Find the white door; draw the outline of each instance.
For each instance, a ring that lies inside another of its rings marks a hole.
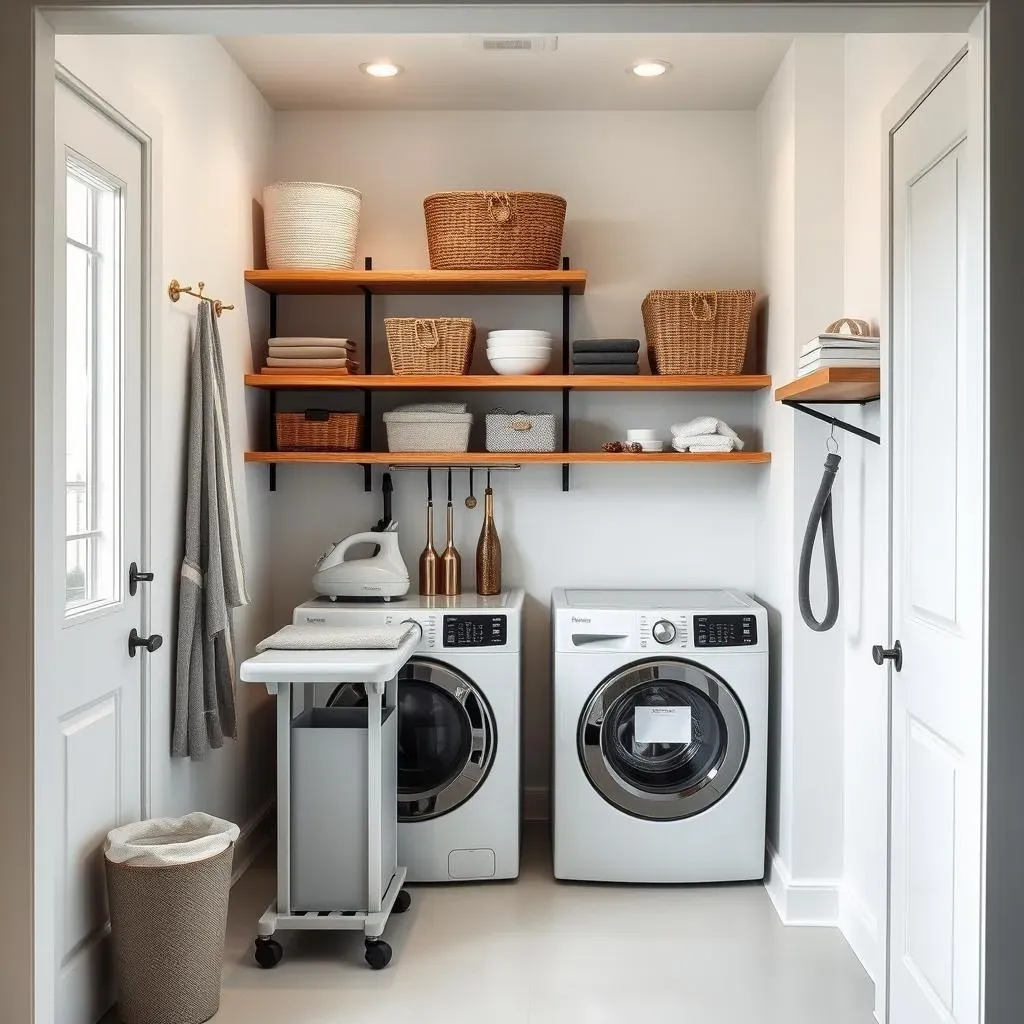
[[[892,136],[892,486],[893,490],[892,639],[902,646],[902,670],[891,672],[891,794],[889,1024],[977,1024],[979,1017],[983,675],[984,440],[983,181],[976,127],[972,122],[973,54],[963,57]]]
[[[142,558],[142,430],[141,345],[142,150],[138,141],[66,87],[58,85],[56,93],[54,494],[63,495],[64,515],[57,515],[58,570],[52,584],[58,721],[52,813],[59,815],[56,869],[56,1019],[63,1024],[93,1024],[111,1003],[110,962],[102,845],[111,827],[140,818],[142,777],[141,664],[147,654],[129,657],[129,631],[143,625],[143,584],[130,595],[129,564]]]

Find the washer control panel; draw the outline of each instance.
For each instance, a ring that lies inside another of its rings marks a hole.
[[[508,624],[506,615],[455,615],[445,614],[443,618],[443,648],[473,648],[506,646],[508,640]]]
[[[757,621],[755,615],[694,615],[695,648],[712,648],[753,646],[757,644]]]

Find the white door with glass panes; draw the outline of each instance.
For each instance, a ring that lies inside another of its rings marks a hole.
[[[892,531],[892,648],[875,652],[892,663],[889,1024],[978,1024],[980,1018],[982,850],[982,778],[984,637],[985,283],[984,128],[980,97],[983,79],[975,32],[971,48],[892,134]]]
[[[63,1024],[94,1024],[110,1005],[112,993],[102,845],[110,828],[140,818],[142,783],[142,663],[148,651],[130,652],[129,637],[143,626],[146,583],[129,579],[132,563],[142,573],[142,286],[143,150],[138,140],[67,87],[56,86],[55,233],[54,494],[63,494],[64,515],[55,515],[58,548],[52,605],[57,707],[53,802],[58,848],[52,852],[56,881],[56,1019]]]

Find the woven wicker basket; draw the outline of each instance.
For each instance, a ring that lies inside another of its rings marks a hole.
[[[430,264],[433,270],[554,270],[560,267],[566,202],[561,196],[535,192],[455,191],[427,195],[424,205]]]
[[[741,373],[744,365],[756,292],[751,290],[697,291],[656,290],[649,293],[641,305],[652,371],[658,374],[717,375],[733,375]]]
[[[354,451],[359,449],[362,432],[362,416],[357,413],[311,409],[303,412],[280,412],[275,414],[276,442],[278,451]]]
[[[120,1020],[126,1024],[202,1024],[218,1012],[233,854],[233,846],[221,853],[198,862],[169,866],[143,866],[105,861],[115,968],[118,990]]]
[[[465,375],[470,367],[475,339],[475,325],[470,318],[385,318],[385,326],[393,373],[397,375]]]
[[[386,427],[388,450],[392,452],[412,451],[417,452],[468,452],[473,415],[469,413],[417,412],[399,409],[384,414],[383,419]]]
[[[327,184],[306,182],[280,182],[264,187],[264,212],[267,266],[271,269],[291,268],[304,269],[352,269],[354,265],[361,207],[361,193],[352,188]]]

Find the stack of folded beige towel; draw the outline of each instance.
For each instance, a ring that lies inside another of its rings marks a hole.
[[[314,373],[318,372],[340,374],[358,371],[359,365],[355,358],[355,342],[342,338],[288,337],[270,338],[265,373]]]

